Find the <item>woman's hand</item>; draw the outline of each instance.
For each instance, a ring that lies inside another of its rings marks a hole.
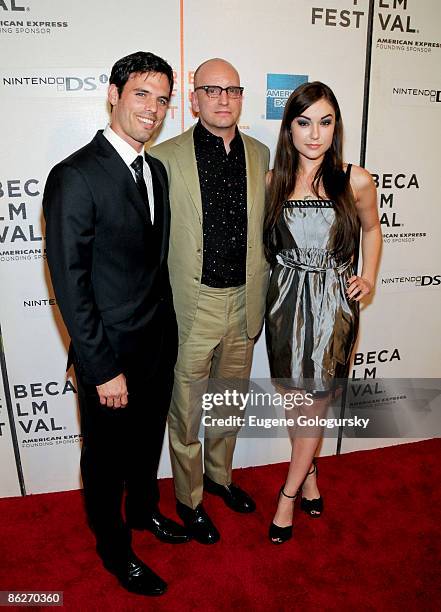
[[[347,286],[346,291],[347,295],[350,300],[360,301],[364,297],[370,294],[373,288],[373,284],[365,278],[360,276],[354,275],[348,279],[346,284]]]

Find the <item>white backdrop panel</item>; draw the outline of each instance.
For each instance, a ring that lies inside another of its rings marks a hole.
[[[357,376],[363,376],[365,369],[377,368],[376,377],[422,378],[427,377],[439,378],[441,374],[441,348],[438,340],[441,330],[441,271],[440,267],[441,211],[439,204],[439,171],[440,157],[438,143],[441,138],[441,102],[439,91],[441,87],[441,42],[439,38],[439,28],[441,21],[441,6],[438,0],[395,2],[382,0],[376,2],[373,39],[372,66],[366,166],[377,175],[380,212],[384,237],[383,253],[375,298],[363,315],[361,332],[358,347],[360,367],[356,368]],[[375,447],[389,443],[400,443],[402,439],[364,440],[349,439],[343,442],[343,451]],[[375,355],[373,364],[366,364],[368,353]],[[377,361],[382,350],[384,362]]]
[[[0,496],[15,496],[20,495],[20,489],[16,466],[10,428],[6,402],[2,377],[0,375],[0,463],[1,467],[0,486]]]
[[[113,0],[109,2],[73,3],[66,0],[36,2],[30,0],[26,11],[3,12],[3,20],[31,20],[54,23],[62,26],[34,28],[35,32],[2,32],[3,54],[3,72],[0,79],[0,88],[4,103],[0,123],[4,141],[9,143],[8,150],[3,149],[1,184],[0,258],[2,286],[8,286],[0,305],[0,319],[3,325],[4,342],[27,493],[44,492],[79,487],[79,422],[74,387],[66,379],[65,368],[68,339],[55,300],[44,258],[44,228],[41,210],[41,198],[47,174],[54,164],[91,140],[97,130],[107,123],[106,93],[109,71],[116,59],[139,49],[152,50],[165,57],[175,68],[179,60],[179,6],[176,1],[166,0],[158,8],[157,3],[132,0],[129,13],[126,4]],[[176,134],[177,116],[171,112],[163,131],[166,136]],[[10,495],[7,481],[1,477],[1,495]],[[154,15],[155,27],[148,26]]]
[[[365,51],[368,1],[361,0],[357,9],[351,1],[341,2],[341,9],[349,12],[349,26],[332,25],[326,25],[326,19],[316,15],[313,22],[313,3],[307,0],[276,0],[269,5],[252,0],[244,0],[240,3],[222,0],[214,0],[208,3],[201,0],[187,0],[184,5],[185,69],[188,76],[187,96],[191,88],[191,75],[200,63],[211,57],[224,57],[237,67],[245,90],[242,115],[240,121],[241,129],[262,141],[270,147],[273,157],[281,121],[266,118],[267,84],[268,75],[306,75],[309,81],[322,80],[333,88],[341,106],[346,132],[345,152],[347,161],[359,163],[363,98]],[[235,466],[247,466],[288,460],[290,453],[289,441],[284,439],[239,439],[235,455]],[[269,372],[263,333],[255,348],[252,373],[253,378],[269,378]],[[335,439],[327,438],[323,442],[322,454],[333,454],[336,446]],[[188,106],[184,126],[189,127],[194,121]],[[325,0],[317,4],[328,9],[335,5],[335,0]],[[353,15],[353,9],[361,14],[357,17]]]

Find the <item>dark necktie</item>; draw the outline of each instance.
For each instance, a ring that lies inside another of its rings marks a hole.
[[[149,221],[151,222],[150,208],[149,203],[148,194],[143,174],[143,158],[140,154],[132,163],[131,166],[135,172],[136,182],[137,186],[146,206],[147,213]]]

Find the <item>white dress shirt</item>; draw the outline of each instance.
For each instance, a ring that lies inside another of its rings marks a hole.
[[[138,156],[141,155],[143,159],[143,175],[146,185],[149,203],[151,221],[154,222],[154,197],[151,171],[145,160],[144,149],[139,153],[113,130],[109,124],[104,128],[103,135],[110,143],[112,145],[128,167],[136,183],[136,177],[135,172],[131,165]]]

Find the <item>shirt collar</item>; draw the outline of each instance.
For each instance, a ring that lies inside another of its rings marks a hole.
[[[194,136],[198,144],[209,144],[213,145],[221,143],[224,147],[223,138],[215,135],[205,128],[199,119],[194,130]],[[241,140],[240,133],[236,124],[235,131],[235,135],[233,139],[230,144],[230,150],[239,144],[240,144]]]
[[[103,135],[110,143],[116,150],[126,164],[126,165],[130,167],[134,160],[140,155],[141,155],[145,161],[144,151],[143,148],[139,154],[131,145],[130,145],[124,140],[111,128],[109,123],[104,130]]]

